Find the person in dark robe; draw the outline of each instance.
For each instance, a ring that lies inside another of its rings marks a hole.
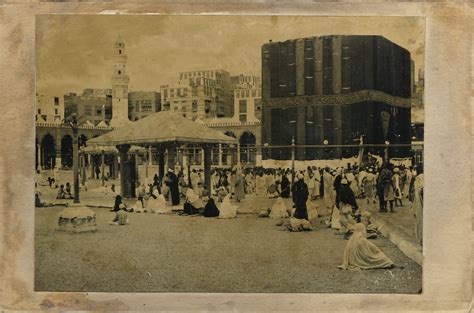
[[[155,174],[153,178],[153,186],[156,186],[158,189],[159,191],[160,182],[159,178],[157,174]]]
[[[290,194],[290,182],[286,174],[287,173],[283,173],[281,183],[281,191],[280,196],[283,198],[289,198]]]
[[[320,198],[322,199],[324,196],[324,182],[323,175],[324,171],[322,168],[320,171],[320,178],[321,176],[320,185]]]
[[[308,188],[304,181],[304,177],[301,173],[297,176],[297,180],[293,186],[292,191],[293,199],[295,210],[294,217],[298,219],[304,219],[308,220],[308,216],[306,204],[309,195]]]
[[[205,206],[203,216],[206,217],[215,217],[219,216],[219,210],[216,205],[213,198],[210,198],[206,205]]]
[[[115,201],[113,209],[110,211],[117,212],[120,210],[120,206],[122,203],[122,197],[119,195],[118,194],[115,198]]]
[[[358,210],[358,205],[356,201],[355,195],[349,184],[348,184],[346,179],[343,179],[341,183],[340,189],[338,194],[337,196],[336,203],[340,206],[341,203],[347,204],[351,206],[352,206],[352,211],[354,212]]]
[[[387,190],[390,191],[392,183],[392,172],[388,163],[382,164],[382,166],[379,174],[377,178],[377,193],[379,200],[379,212],[383,213],[387,212],[387,198],[388,193]],[[390,204],[393,206],[393,200]],[[390,209],[393,210],[393,207]]]
[[[336,192],[336,207],[338,207],[338,203],[337,200],[339,196],[341,185],[341,181],[343,178],[343,176],[340,172],[334,179],[333,187]]]
[[[179,185],[179,181],[177,176],[174,173],[172,169],[169,169],[169,182],[170,196],[172,204],[173,205],[179,205],[180,203]]]

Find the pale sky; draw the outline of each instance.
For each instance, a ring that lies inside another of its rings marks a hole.
[[[424,66],[424,53],[425,19],[418,17],[302,17],[280,16],[197,16],[119,15],[43,15],[37,17],[37,93],[61,96],[69,92],[80,92],[85,88],[111,88],[112,62],[113,45],[119,34],[125,42],[130,91],[159,91],[159,85],[175,82],[180,71],[216,69],[225,69],[233,75],[244,74],[261,74],[261,46],[269,40],[278,41],[314,36],[331,35],[381,35],[410,51],[413,60],[417,69]]]

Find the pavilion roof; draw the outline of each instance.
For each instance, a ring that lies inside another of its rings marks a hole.
[[[237,140],[222,133],[185,118],[179,114],[171,111],[158,112],[119,128],[92,139],[88,141],[88,144],[95,145],[111,145],[134,144],[138,145],[143,144],[157,144],[170,142],[193,143],[216,143],[229,144],[236,143]]]
[[[85,147],[80,147],[80,152],[86,153],[89,154],[99,154],[103,152],[107,154],[119,153],[115,146],[105,145],[92,144]],[[140,151],[145,151],[147,150],[143,147],[139,146],[131,146],[129,150],[129,152]]]

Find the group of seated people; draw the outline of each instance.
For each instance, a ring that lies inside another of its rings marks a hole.
[[[71,191],[71,186],[69,182],[67,182],[65,186],[61,184],[58,189],[56,199],[73,199],[73,195]]]

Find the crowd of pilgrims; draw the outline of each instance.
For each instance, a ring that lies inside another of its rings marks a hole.
[[[396,266],[377,246],[367,240],[377,238],[377,228],[371,221],[372,216],[370,212],[359,207],[356,198],[363,199],[369,206],[379,202],[379,213],[395,212],[395,207],[403,205],[403,200],[412,202],[412,207],[415,220],[415,232],[418,239],[422,243],[423,172],[421,167],[417,168],[393,165],[389,162],[379,166],[336,168],[323,168],[309,167],[305,170],[295,172],[293,184],[291,170],[282,168],[274,169],[259,168],[239,169],[214,169],[211,174],[211,190],[207,190],[204,184],[204,172],[193,170],[187,179],[181,172],[177,175],[171,170],[160,180],[156,174],[152,183],[139,186],[136,191],[137,201],[134,206],[128,207],[123,203],[121,197],[117,194],[113,210],[117,214],[111,224],[124,225],[128,223],[128,212],[170,214],[177,211],[181,215],[201,215],[205,217],[226,218],[237,218],[238,207],[234,204],[243,200],[247,194],[275,198],[272,207],[259,211],[258,216],[279,219],[277,225],[285,227],[291,231],[313,231],[314,220],[319,216],[318,211],[324,209],[329,213],[323,222],[326,227],[334,228],[348,240],[341,268],[352,269],[386,268]],[[318,208],[311,200],[321,199],[325,208]],[[293,204],[292,208],[287,208],[284,198],[291,198]]]

